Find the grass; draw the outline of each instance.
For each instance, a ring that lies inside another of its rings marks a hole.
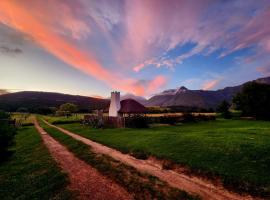
[[[73,115],[68,117],[62,116],[44,116],[44,120],[45,119],[49,122],[53,124],[63,124],[74,123],[78,122],[84,118],[82,117],[86,114],[73,114]]]
[[[55,161],[51,158],[49,153],[45,146],[44,146],[40,137],[33,126],[19,128],[16,138],[16,146],[12,148],[15,151],[12,157],[7,161],[0,164],[0,200],[11,200],[18,199],[22,200],[35,199],[43,200],[52,199],[72,199],[72,193],[67,188],[68,180],[66,175],[62,173],[60,168],[57,165]]]
[[[17,113],[12,113],[11,116],[11,118],[16,120],[17,122],[18,123],[22,125],[23,126],[29,126],[33,125],[33,115],[28,113],[23,113],[15,112]]]
[[[152,176],[145,174],[140,173],[133,168],[125,165],[120,162],[113,159],[107,156],[101,155],[96,154],[91,151],[89,146],[81,142],[76,140],[54,128],[50,127],[43,122],[40,122],[41,126],[53,137],[65,146],[79,158],[83,160],[98,170],[104,175],[114,180],[121,185],[137,199],[141,200],[146,199],[197,199],[199,198],[190,195],[183,191],[178,190],[170,187],[165,183]]]
[[[187,167],[193,172],[201,174],[213,179],[220,178],[223,184],[228,188],[242,192],[247,192],[251,194],[266,197],[270,197],[270,122],[241,120],[223,120],[219,119],[215,121],[185,124],[178,126],[158,126],[147,129],[95,129],[76,124],[69,124],[60,126],[78,134],[117,149],[125,153],[140,152],[143,154],[153,155],[159,158],[167,159]]]

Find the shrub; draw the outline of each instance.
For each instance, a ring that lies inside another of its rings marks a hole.
[[[229,111],[230,105],[227,101],[223,100],[225,101],[222,101],[220,105],[218,106],[217,111],[220,112],[222,117],[226,119],[230,119],[232,116],[231,117],[231,112]]]
[[[233,100],[234,104],[235,102],[236,109],[241,110],[243,115],[245,116],[254,117],[258,119],[266,119],[270,120],[270,85],[253,82],[250,83],[246,84],[245,84],[241,92],[236,95]]]
[[[126,117],[125,120],[125,126],[131,128],[148,128],[149,126],[147,117],[140,115],[134,115],[130,117]]]
[[[163,124],[175,125],[179,120],[179,117],[177,116],[161,116],[160,119],[160,123]]]
[[[10,124],[11,120],[10,115],[6,113],[2,112],[0,112],[0,161],[2,161],[8,156],[9,152],[8,150],[10,146],[14,143],[14,137],[16,133],[16,130],[14,126]]]
[[[196,120],[195,116],[191,113],[184,113],[182,116],[183,120],[181,121],[186,122],[196,122]]]

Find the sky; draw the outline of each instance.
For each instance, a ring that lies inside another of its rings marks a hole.
[[[101,97],[108,97],[113,90],[148,97],[169,88],[176,88],[182,86],[192,89],[214,90],[236,85],[261,77],[270,76],[270,0],[117,0],[0,0],[0,92],[33,91],[47,91]]]

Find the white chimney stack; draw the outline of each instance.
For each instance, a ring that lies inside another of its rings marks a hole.
[[[111,99],[109,111],[109,116],[112,117],[118,117],[118,111],[119,111],[121,106],[120,105],[120,92],[114,91],[115,92],[111,92]]]

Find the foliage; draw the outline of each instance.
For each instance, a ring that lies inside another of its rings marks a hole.
[[[231,114],[229,110],[230,106],[230,105],[227,101],[223,100],[225,101],[222,101],[220,105],[218,106],[217,111],[221,113],[222,117],[226,119],[230,119],[231,118]]]
[[[252,82],[245,85],[244,86],[241,92],[236,95],[233,100],[235,104],[237,109],[241,110],[243,115],[246,116],[250,116],[254,117],[258,119],[266,119],[270,120],[270,85],[257,83],[256,82]]]
[[[21,107],[17,109],[17,112],[23,113],[27,113],[28,111],[28,109],[24,107]]]
[[[35,108],[34,113],[40,114],[44,115],[53,114],[54,111],[50,108],[52,107],[44,106],[39,106]]]
[[[68,117],[72,115],[70,114],[77,112],[78,110],[78,106],[72,103],[64,103],[66,104],[62,104],[57,112],[56,112],[58,116],[64,116]]]
[[[147,109],[148,113],[152,113],[150,114],[157,113],[166,113],[170,112],[170,108],[163,107],[157,106],[150,106],[152,107],[147,107]]]
[[[149,127],[148,122],[148,118],[142,115],[133,115],[129,117],[125,117],[125,127],[134,128],[147,128]]]
[[[182,117],[183,118],[183,122],[185,123],[190,122],[196,122],[196,120],[195,116],[191,113],[187,112],[188,113],[184,113]]]
[[[16,142],[15,153],[9,161],[1,164],[0,167],[0,199],[5,200],[18,199],[22,200],[37,199],[41,200],[54,199],[73,199],[71,193],[67,190],[68,180],[67,176],[62,172],[50,155],[47,149],[44,145],[40,137],[33,126],[31,127],[27,127],[19,128],[16,137]]]
[[[59,109],[61,111],[66,111],[72,113],[76,112],[78,109],[77,105],[76,105],[72,103],[64,103],[66,104],[62,104]]]
[[[263,121],[233,120],[217,119],[216,121],[212,121],[193,123],[184,123],[178,126],[154,126],[148,129],[101,129],[99,130],[86,128],[78,124],[62,125],[65,128],[85,137],[117,149],[126,153],[132,153],[134,150],[143,152],[144,154],[151,155],[173,161],[187,167],[193,172],[199,173],[215,180],[219,177],[225,186],[229,187],[235,190],[248,192],[255,195],[265,196],[270,195],[270,160],[269,156],[270,148],[270,122]]]
[[[200,114],[194,114],[189,112],[185,112],[185,113],[172,114],[168,114],[156,116],[149,116],[148,119],[149,123],[156,124],[165,124],[174,125],[178,123],[183,123],[200,121],[204,121],[215,120],[215,116],[214,115]]]
[[[0,112],[0,162],[4,159],[5,159],[8,154],[9,154],[8,150],[10,146],[14,143],[14,138],[16,133],[15,124],[13,125],[10,124],[11,120],[10,115],[4,112]]]

